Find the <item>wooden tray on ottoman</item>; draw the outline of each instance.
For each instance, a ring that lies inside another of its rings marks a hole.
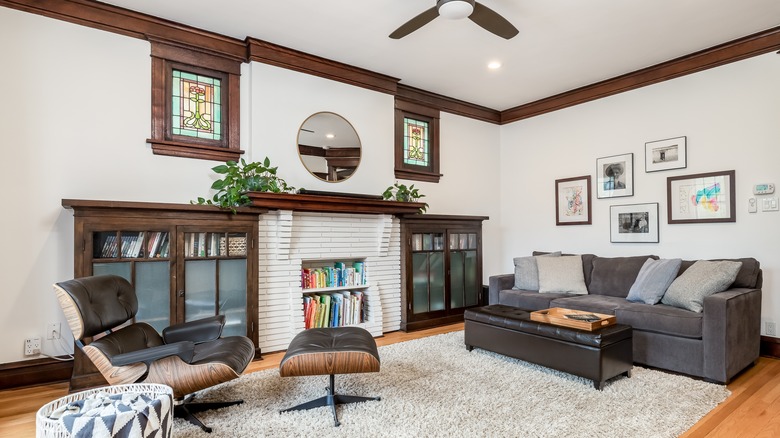
[[[543,310],[530,312],[531,320],[546,323],[574,328],[584,330],[591,331],[616,324],[616,317],[612,315],[562,308],[552,308]],[[594,321],[580,320],[570,318],[566,315],[594,315],[600,319]]]

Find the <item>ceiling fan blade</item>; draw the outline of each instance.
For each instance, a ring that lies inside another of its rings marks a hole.
[[[506,39],[510,39],[518,34],[519,30],[512,25],[511,23],[496,12],[489,8],[479,3],[475,3],[473,12],[468,18],[472,21],[488,31]]]
[[[407,22],[390,34],[389,37],[393,39],[399,39],[415,31],[439,16],[437,8],[435,6],[418,15]]]

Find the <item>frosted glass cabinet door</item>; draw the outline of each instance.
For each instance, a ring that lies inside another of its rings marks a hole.
[[[158,262],[142,262],[136,264],[136,282],[135,287],[138,299],[138,312],[136,316],[136,321],[147,322],[159,332],[170,325],[170,264],[166,261]]]
[[[217,260],[190,260],[185,262],[185,322],[196,320],[216,315],[216,278]]]
[[[246,319],[247,307],[247,284],[246,280],[247,276],[246,271],[247,267],[245,259],[237,259],[233,260],[219,260],[219,314],[224,314],[226,318],[226,322],[223,332],[223,336],[245,336],[247,332],[247,323]]]

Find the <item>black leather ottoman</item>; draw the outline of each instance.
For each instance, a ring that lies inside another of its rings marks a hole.
[[[470,350],[476,347],[579,376],[593,381],[595,388],[601,390],[607,380],[620,375],[629,376],[633,366],[632,345],[632,327],[622,324],[617,324],[593,331],[581,330],[534,321],[530,319],[530,312],[519,308],[497,304],[466,310],[464,314],[465,324],[464,334],[466,347]]]
[[[375,400],[380,400],[380,397],[347,396],[335,393],[335,374],[378,372],[380,368],[379,355],[375,340],[367,330],[357,327],[345,327],[308,329],[296,335],[289,345],[287,351],[280,364],[280,373],[281,377],[316,375],[329,375],[329,386],[327,394],[320,398],[286,409],[280,412],[310,409],[323,406],[330,406],[333,413],[335,426],[340,426],[335,405]]]

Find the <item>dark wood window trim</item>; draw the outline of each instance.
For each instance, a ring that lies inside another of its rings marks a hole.
[[[440,166],[440,145],[439,141],[440,125],[440,113],[439,109],[426,106],[402,100],[395,98],[395,178],[438,183],[441,176],[439,172]],[[429,123],[429,143],[430,165],[426,167],[411,165],[404,163],[404,153],[403,149],[404,139],[404,121],[406,117]]]
[[[223,57],[212,53],[207,53],[188,47],[177,46],[150,38],[152,62],[152,138],[147,140],[151,145],[153,154],[220,161],[237,161],[244,152],[239,147],[240,136],[239,132],[240,76],[241,60]],[[221,139],[212,140],[176,135],[172,134],[171,117],[172,69],[204,75],[220,79],[222,91],[221,96],[223,133]]]

